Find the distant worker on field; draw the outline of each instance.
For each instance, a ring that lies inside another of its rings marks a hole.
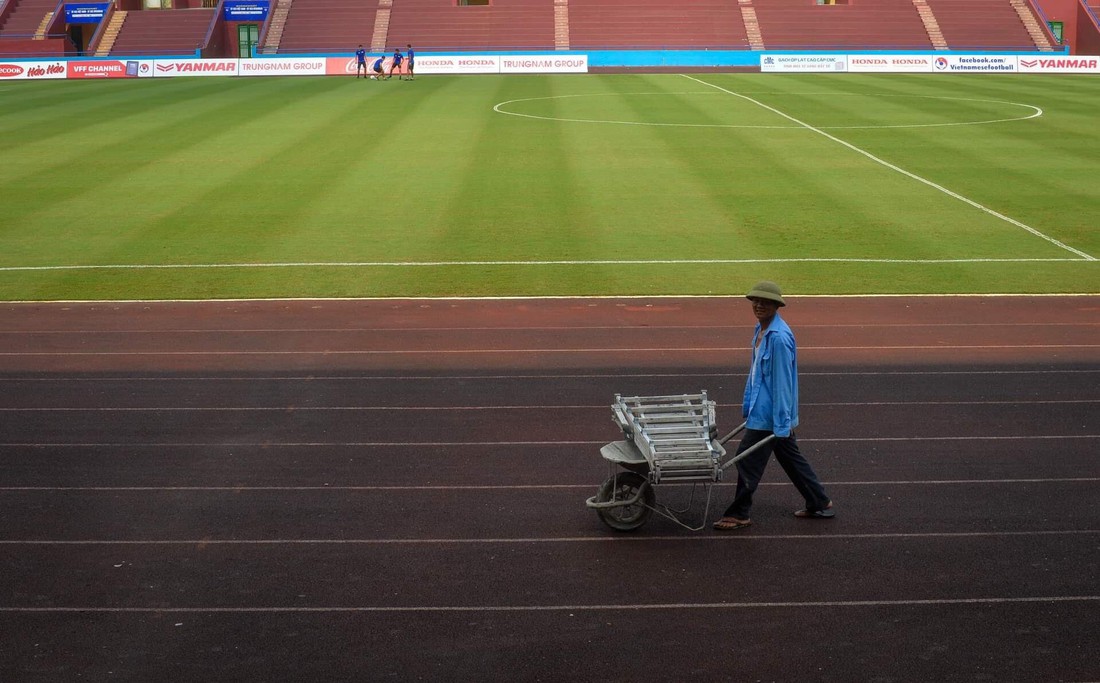
[[[374,62],[372,66],[372,71],[375,73],[369,78],[374,79],[380,79],[384,73],[384,57],[378,57]]]
[[[386,79],[392,78],[392,75],[396,70],[399,74],[399,80],[400,78],[400,70],[403,57],[399,49],[395,49],[389,72]]]
[[[367,78],[366,57],[366,51],[361,43],[355,53],[357,65],[357,80],[362,73],[363,78]]]
[[[407,49],[406,53],[407,59],[407,69],[406,67],[407,80],[413,80],[414,74],[414,65],[415,55],[413,47],[411,44],[407,44]]]

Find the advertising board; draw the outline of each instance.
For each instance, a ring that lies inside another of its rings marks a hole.
[[[848,55],[847,64],[848,72],[917,73],[927,73],[933,71],[934,56],[928,55],[896,55],[892,54],[874,55],[854,55]]]
[[[238,59],[159,59],[154,60],[153,75],[157,77],[200,76],[233,76],[238,75]]]
[[[11,79],[65,79],[67,72],[66,63],[60,59],[52,61],[0,62],[0,80]]]
[[[326,75],[327,67],[327,59],[323,57],[313,58],[274,58],[244,59],[239,60],[237,76],[293,76]]]
[[[1084,55],[1076,56],[1044,57],[1026,57],[1021,55],[1018,59],[1018,71],[1022,73],[1100,73],[1100,57]]]
[[[153,73],[153,60],[107,60],[85,61],[76,60],[67,62],[67,78],[72,79],[152,77]]]
[[[499,56],[483,55],[422,56],[417,54],[415,69],[417,74],[461,74],[500,73],[500,60]]]
[[[848,56],[843,54],[770,54],[766,53],[761,55],[760,66],[762,72],[809,72],[826,73],[845,72],[847,68],[847,62]]]
[[[942,73],[1008,73],[1017,71],[1017,57],[1013,55],[943,55],[934,58],[934,71]]]
[[[352,56],[346,57],[330,57],[326,59],[326,75],[356,75],[358,70],[356,57]],[[366,63],[368,74],[373,73],[369,70],[377,57],[368,56]],[[388,69],[388,62],[392,60],[387,60],[384,64],[384,69]]]
[[[588,55],[554,55],[537,55],[505,56],[500,58],[500,73],[586,73],[588,69]]]

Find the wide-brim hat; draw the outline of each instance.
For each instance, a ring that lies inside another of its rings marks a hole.
[[[748,293],[745,297],[750,299],[757,298],[768,300],[775,302],[780,306],[786,306],[785,301],[783,300],[780,288],[776,283],[769,281],[761,281],[756,284]]]

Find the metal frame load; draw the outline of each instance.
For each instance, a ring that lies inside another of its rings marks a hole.
[[[747,427],[746,422],[719,439],[717,435],[716,403],[708,399],[706,390],[696,394],[624,397],[617,393],[612,408],[614,421],[619,425],[626,439],[608,443],[599,450],[611,470],[609,478],[602,483],[596,495],[586,500],[586,506],[594,510],[605,524],[616,531],[631,531],[645,523],[651,512],[655,512],[692,531],[703,529],[709,513],[714,484],[720,482],[724,471],[741,459],[763,448],[769,448],[776,436],[770,435],[733,457],[728,458],[723,445]],[[656,501],[656,485],[663,482],[691,482],[691,497],[684,508],[675,509]],[[697,485],[702,485],[706,494],[702,525],[690,526],[681,521],[680,515],[692,510]]]
[[[617,393],[612,407],[614,418],[629,441],[648,464],[648,478],[653,485],[665,481],[721,481],[722,475],[721,460],[727,452],[717,440],[716,403],[707,399],[707,392],[697,394],[624,397]]]

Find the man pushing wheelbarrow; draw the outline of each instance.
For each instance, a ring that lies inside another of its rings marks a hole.
[[[798,391],[796,342],[792,330],[777,312],[785,304],[779,285],[766,281],[757,284],[747,295],[757,322],[752,342],[752,359],[743,398],[742,413],[746,428],[737,450],[741,454],[772,435],[771,445],[759,449],[736,461],[738,479],[734,499],[721,518],[714,523],[714,529],[726,531],[746,528],[752,524],[750,516],[752,500],[772,452],[788,477],[802,495],[807,505],[793,514],[797,517],[811,519],[825,519],[835,517],[835,510],[811,465],[801,453],[793,430],[798,424]]]
[[[796,342],[788,324],[778,315],[778,308],[785,305],[779,287],[773,282],[759,282],[748,294],[757,323],[752,343],[752,358],[741,409],[746,422],[719,440],[715,421],[716,405],[704,392],[689,395],[617,397],[612,414],[627,440],[609,443],[600,450],[614,472],[586,502],[610,528],[621,531],[637,529],[655,511],[690,530],[704,529],[714,485],[721,481],[724,470],[736,464],[738,476],[735,498],[713,528],[724,531],[748,528],[752,523],[750,514],[753,497],[772,452],[807,503],[794,514],[802,519],[828,519],[836,514],[810,463],[801,455],[793,430],[798,425]],[[691,527],[678,518],[692,506],[677,510],[656,502],[655,488],[662,482],[692,483],[692,501],[696,485],[701,484],[707,493],[702,526]],[[724,444],[741,431],[745,432],[733,458],[726,460]]]

